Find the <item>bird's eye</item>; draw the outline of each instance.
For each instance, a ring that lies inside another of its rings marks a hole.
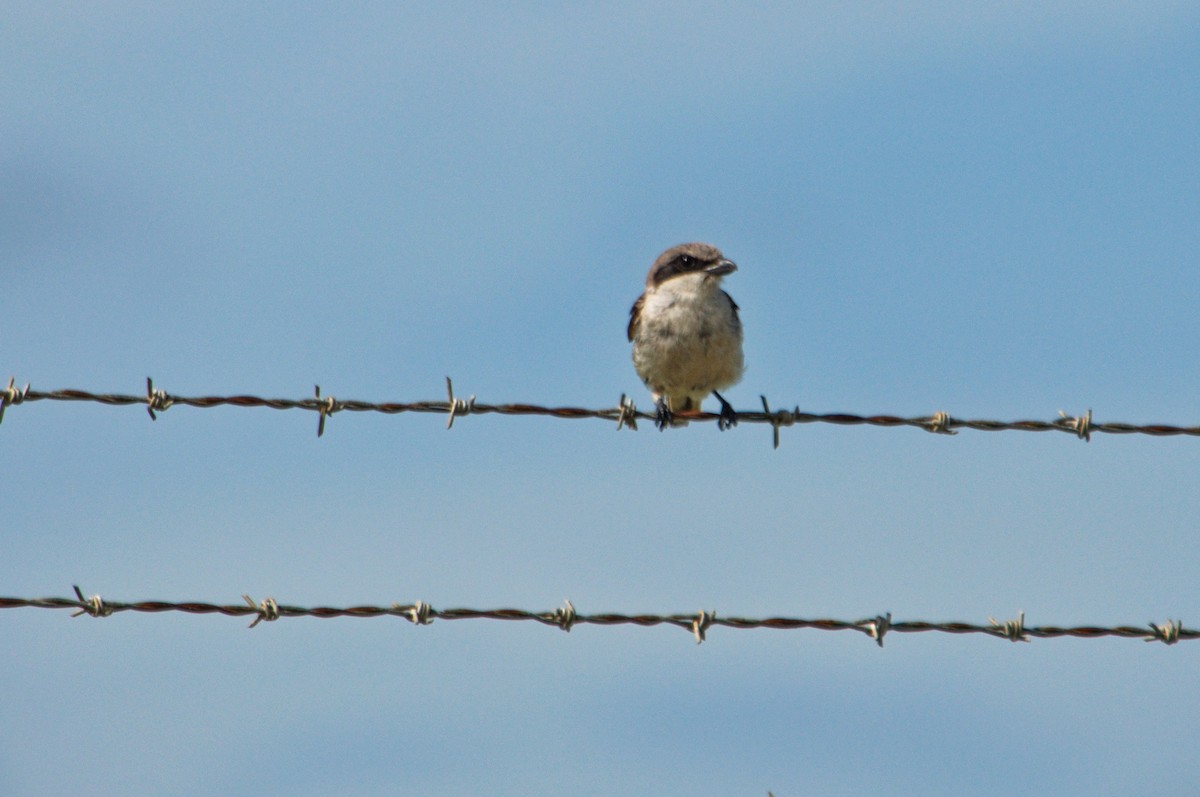
[[[695,260],[692,256],[688,255],[682,255],[680,258],[680,264],[685,268],[692,268],[695,264]]]

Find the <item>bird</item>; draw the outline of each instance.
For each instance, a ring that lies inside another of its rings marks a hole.
[[[635,370],[652,394],[656,407],[655,425],[660,431],[669,426],[687,423],[673,419],[676,412],[700,409],[702,400],[711,393],[721,404],[718,428],[723,431],[738,423],[736,413],[718,391],[739,383],[744,371],[743,332],[736,302],[720,287],[722,278],[737,270],[737,265],[725,257],[717,247],[706,243],[693,242],[671,247],[658,256],[647,274],[644,291],[632,306],[627,331]]]

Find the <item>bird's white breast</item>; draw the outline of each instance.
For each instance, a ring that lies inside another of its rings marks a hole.
[[[742,329],[732,302],[719,287],[719,280],[703,274],[690,274],[670,279],[646,292],[634,338],[633,358],[636,370],[654,394],[667,397],[675,410],[690,406],[698,408],[702,399],[714,390],[726,388],[740,380],[744,368],[742,350]]]

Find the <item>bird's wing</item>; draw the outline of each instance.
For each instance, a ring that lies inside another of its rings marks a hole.
[[[641,294],[633,305],[630,312],[630,319],[627,331],[627,336],[628,340],[632,341],[636,332],[637,327],[640,322],[640,317],[642,308],[645,298],[645,294]]]
[[[723,290],[722,293],[729,302],[733,312],[734,317],[740,327],[739,307],[729,294]]]

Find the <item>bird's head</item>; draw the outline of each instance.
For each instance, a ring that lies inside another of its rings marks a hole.
[[[683,275],[700,273],[712,278],[718,279],[737,270],[736,264],[725,258],[719,249],[709,244],[696,242],[679,245],[666,250],[656,259],[647,276],[646,285],[648,289],[656,287],[670,279]]]

